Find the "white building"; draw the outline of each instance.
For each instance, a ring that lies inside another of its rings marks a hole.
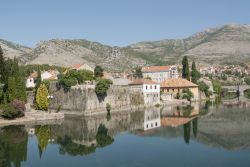
[[[57,74],[58,76],[59,72],[55,70],[52,70],[48,71],[43,71],[41,74],[41,78],[42,82],[44,80],[57,80],[58,79]]]
[[[26,80],[26,88],[34,88],[36,84],[36,80],[38,75],[37,76],[37,72],[34,72],[31,74],[30,75]]]
[[[159,83],[166,80],[167,79],[173,78],[177,78],[179,77],[178,72],[177,66],[146,66],[148,67],[143,67],[142,70],[143,78],[150,78],[154,81]]]
[[[77,70],[88,70],[94,72],[94,69],[90,66],[88,64],[84,63],[85,64],[76,64],[72,65],[72,67],[70,68]]]
[[[161,125],[160,110],[160,108],[154,108],[152,109],[147,109],[145,110],[144,119],[144,131],[160,127]]]
[[[143,93],[144,99],[144,103],[147,105],[152,105],[159,104],[160,102],[160,84],[157,83],[151,80],[145,79],[138,79],[129,84],[131,90],[138,91]]]

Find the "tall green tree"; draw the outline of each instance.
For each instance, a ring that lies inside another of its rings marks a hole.
[[[96,66],[94,70],[94,75],[96,78],[103,77],[103,70],[101,66]]]
[[[184,56],[182,62],[182,77],[188,80],[190,80],[190,76],[189,65],[187,56]]]
[[[28,101],[27,100],[26,88],[24,78],[23,79],[22,75],[18,75],[20,76],[17,76],[15,80],[16,80],[16,99],[20,100],[24,102]]]
[[[47,110],[49,105],[48,94],[48,90],[45,84],[41,84],[37,91],[36,96],[36,107],[38,110],[42,110],[46,111]]]
[[[8,85],[7,94],[8,100],[9,102],[13,101],[16,97],[16,81],[14,77],[8,77]]]
[[[3,51],[0,45],[0,83],[4,83],[5,81],[5,77],[4,77],[5,75],[4,70],[5,72],[4,67],[5,69],[5,64],[4,60]]]
[[[192,68],[190,69],[192,69],[191,74],[191,80],[193,83],[197,83],[197,81],[199,78],[199,72],[197,71],[195,62],[193,60],[192,64]]]
[[[143,78],[143,76],[142,72],[141,67],[136,67],[134,73],[134,77],[137,78]]]

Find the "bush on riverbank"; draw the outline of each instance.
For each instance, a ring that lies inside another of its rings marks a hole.
[[[109,88],[113,83],[110,79],[100,79],[96,85],[95,87],[95,91],[98,96],[102,96],[106,95],[107,91]]]
[[[18,100],[13,100],[11,103],[3,104],[0,106],[0,108],[2,111],[1,116],[6,119],[12,119],[24,116],[25,108],[25,102]]]

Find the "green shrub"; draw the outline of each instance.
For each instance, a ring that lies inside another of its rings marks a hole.
[[[109,89],[110,85],[114,84],[113,83],[110,79],[100,79],[96,85],[95,87],[95,91],[97,95],[101,96],[106,94],[108,89]]]
[[[106,109],[109,114],[111,110],[111,106],[108,102],[106,105]]]
[[[19,113],[14,107],[12,104],[8,103],[9,104],[4,104],[0,106],[0,107],[2,111],[1,116],[4,118],[9,119],[13,119],[17,117],[18,117]]]
[[[191,102],[191,100],[193,97],[193,93],[188,89],[184,89],[182,93],[182,98],[185,99],[186,99]]]

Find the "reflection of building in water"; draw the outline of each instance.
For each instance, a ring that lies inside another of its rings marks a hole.
[[[160,113],[160,108],[153,108],[155,109],[150,109],[145,111],[144,118],[144,130],[147,130],[156,128],[161,126]]]
[[[176,127],[182,125],[183,125],[191,121],[199,115],[199,105],[198,103],[191,106],[187,106],[175,107],[175,109],[172,109],[172,112],[165,112],[161,115],[163,115],[161,119],[161,125],[164,126]]]

